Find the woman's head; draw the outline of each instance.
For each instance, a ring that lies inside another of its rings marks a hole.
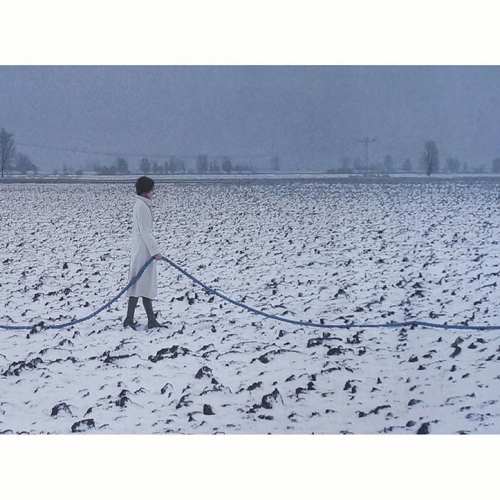
[[[137,195],[142,196],[152,191],[154,187],[154,180],[148,177],[144,176],[141,176],[136,182],[135,186]]]

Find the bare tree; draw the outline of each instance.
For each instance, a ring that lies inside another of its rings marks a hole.
[[[204,174],[208,172],[208,159],[207,155],[198,155],[196,164],[198,173]]]
[[[124,175],[129,174],[129,169],[127,161],[122,157],[118,157],[116,160],[114,167],[115,167],[117,173],[121,175]]]
[[[26,174],[31,171],[35,173],[38,169],[32,162],[30,158],[26,154],[19,152],[16,156],[16,163],[17,169],[20,174]]]
[[[437,172],[439,164],[439,159],[438,150],[435,141],[426,141],[424,149],[422,156],[422,163],[427,176]]]
[[[15,155],[15,151],[13,135],[12,133],[8,133],[3,127],[0,132],[0,157],[1,173],[1,177],[4,177],[4,171],[9,168],[11,162]]]
[[[224,157],[222,161],[222,163],[221,168],[224,173],[229,174],[234,170],[232,163],[228,157]]]
[[[406,159],[402,166],[402,171],[408,173],[412,171],[412,165],[410,159]]]
[[[390,155],[386,155],[383,162],[384,171],[388,173],[392,173],[393,172],[393,168],[394,162],[393,157]]]
[[[447,171],[451,173],[455,173],[459,172],[460,168],[460,161],[456,158],[451,157],[447,157],[446,162],[446,167]]]
[[[140,160],[139,169],[143,174],[147,175],[150,173],[150,169],[151,165],[149,159],[145,158],[143,158]]]
[[[214,159],[210,161],[209,172],[212,174],[216,174],[220,173],[220,167],[219,162],[215,159]]]

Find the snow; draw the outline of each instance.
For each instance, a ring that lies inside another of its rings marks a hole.
[[[427,444],[383,442],[368,440],[368,446],[330,440],[347,433],[360,436],[409,435],[425,432],[442,437],[465,433],[491,436],[499,433],[500,332],[425,328],[377,328],[325,329],[295,326],[258,316],[210,295],[166,263],[158,263],[159,295],[153,306],[168,328],[147,330],[145,314],[140,303],[135,317],[142,324],[137,332],[121,327],[127,304],[124,297],[92,319],[66,329],[0,330],[0,431],[8,441],[8,434],[86,435],[87,440],[49,446],[43,441],[25,451],[25,444],[15,441],[2,466],[20,462],[28,453],[39,466],[33,484],[51,486],[50,478],[61,481],[60,469],[44,471],[48,450],[53,449],[53,461],[79,449],[89,457],[77,468],[103,480],[116,493],[103,472],[112,463],[131,478],[139,469],[148,482],[135,496],[144,495],[154,483],[162,490],[160,465],[180,473],[176,498],[199,496],[230,497],[246,483],[279,495],[287,486],[276,482],[276,477],[329,477],[334,470],[345,475],[361,469],[368,481],[341,482],[343,496],[350,499],[386,490],[377,467],[391,459],[395,478],[416,467],[429,481],[402,492],[429,495],[431,480],[464,466],[464,453],[477,457],[466,472],[489,476],[488,465],[476,459],[492,449],[492,441],[482,441],[470,452],[454,442],[440,440],[430,456]],[[417,319],[447,325],[500,325],[498,299],[499,183],[494,179],[376,179],[288,178],[215,183],[158,183],[154,199],[155,233],[165,255],[207,285],[240,302],[275,315],[304,321],[343,324],[383,324]],[[0,325],[55,325],[85,317],[112,299],[127,283],[133,184],[0,184]],[[320,496],[319,481],[288,484],[288,497]],[[226,434],[223,446],[220,441],[185,442],[158,440],[185,434],[204,436]],[[476,481],[445,484],[454,495],[477,494],[482,487]],[[255,438],[269,434],[289,437],[322,434],[322,441],[262,441]],[[128,441],[106,441],[97,454],[91,437],[129,436]],[[194,483],[185,475],[194,463],[203,464]],[[132,436],[157,436],[155,441],[130,441]],[[238,472],[253,469],[254,480],[245,475],[236,481]],[[480,497],[488,498],[485,480]],[[59,467],[75,468],[61,459]],[[220,466],[228,474],[220,482]],[[222,462],[215,459],[222,445]]]
[[[135,317],[144,325],[136,332],[121,326],[127,304],[124,297],[98,316],[66,329],[0,330],[0,433],[180,434],[416,434],[499,433],[500,332],[423,328],[358,328],[339,330],[298,327],[257,316],[211,295],[167,265],[159,263],[159,296],[153,305],[169,328],[146,330],[144,312],[140,303]],[[416,319],[443,324],[500,325],[497,286],[500,271],[498,259],[499,219],[497,183],[461,179],[443,183],[389,182],[336,183],[327,181],[230,184],[158,184],[154,199],[155,233],[165,255],[206,284],[236,300],[269,313],[304,321],[346,324],[382,324]],[[57,324],[84,317],[113,298],[126,285],[133,190],[129,185],[14,184],[1,186],[1,246],[0,325]]]

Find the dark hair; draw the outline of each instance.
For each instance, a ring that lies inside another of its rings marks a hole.
[[[148,177],[144,176],[142,176],[137,180],[135,185],[136,189],[136,193],[140,196],[151,191],[153,189],[154,185],[154,180]]]

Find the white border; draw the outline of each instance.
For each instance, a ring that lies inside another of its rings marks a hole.
[[[299,1],[295,0],[190,0],[172,2],[165,0],[78,0],[17,0],[2,8],[0,64],[108,65],[169,64],[280,64],[426,64],[499,64],[497,19],[494,1],[390,0]],[[497,436],[430,436],[403,438],[392,436],[217,436],[213,437],[171,436],[45,436],[0,436],[0,477],[4,494],[17,498],[190,498],[343,498],[495,498]]]

